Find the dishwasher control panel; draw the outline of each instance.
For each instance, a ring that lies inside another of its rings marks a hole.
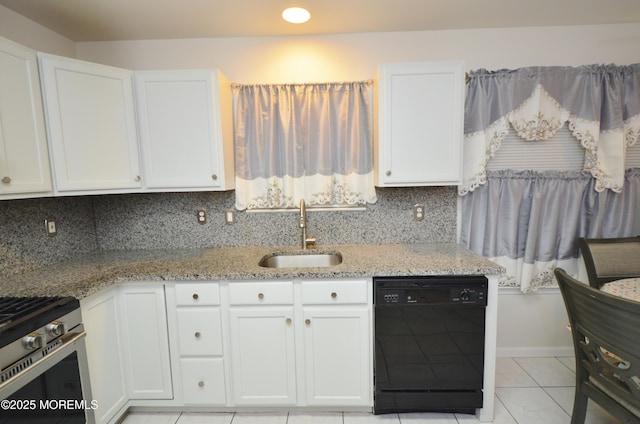
[[[454,276],[450,277],[374,277],[375,292],[374,303],[379,306],[390,305],[410,305],[414,304],[423,305],[486,305],[488,282],[485,276]]]

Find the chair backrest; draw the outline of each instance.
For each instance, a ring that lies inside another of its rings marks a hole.
[[[635,237],[613,238],[578,238],[579,247],[583,257],[590,285],[595,288],[599,288],[607,282],[625,278],[640,277],[640,236]]]
[[[605,293],[573,278],[560,268],[556,268],[555,273],[565,304],[570,322],[576,358],[576,363],[578,380],[576,384],[577,389],[581,389],[580,384],[589,384],[591,391],[603,391],[608,396],[595,400],[611,412],[617,408],[621,408],[620,401],[624,410],[631,410],[636,417],[640,412],[640,387],[638,377],[640,373],[640,303]],[[616,400],[615,405],[602,405],[602,399],[607,404],[609,398]]]

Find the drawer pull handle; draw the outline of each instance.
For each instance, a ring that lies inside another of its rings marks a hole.
[[[140,182],[141,181],[141,177],[138,175],[134,177],[134,181],[136,182]]]
[[[192,297],[194,300],[198,300],[199,299],[199,295],[196,293],[195,292],[192,296]]]
[[[204,381],[203,382],[202,380],[198,382],[198,386],[200,387],[204,387],[205,384]]]
[[[11,178],[8,176],[6,176],[2,178],[2,183],[7,184],[11,183]]]
[[[337,298],[337,294],[336,292],[332,292],[331,295],[331,296],[333,299]]]
[[[390,170],[386,172],[386,176],[391,176],[391,174],[392,174]]]
[[[310,325],[311,321],[310,319],[305,319],[305,323],[306,325]]]
[[[197,340],[198,339],[201,337],[201,333],[199,332],[195,332],[194,336]]]
[[[290,318],[286,318],[286,323],[290,325],[292,323],[292,319]]]
[[[218,179],[218,176],[215,174],[212,175],[212,180],[214,180],[214,181]]]
[[[264,295],[263,293],[259,293],[258,296],[258,298],[262,300],[263,298],[264,300]]]

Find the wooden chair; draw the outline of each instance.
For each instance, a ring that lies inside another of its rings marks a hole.
[[[590,398],[624,423],[640,423],[640,328],[640,303],[605,293],[573,278],[560,268],[556,268],[555,273],[565,304],[570,322],[576,359],[576,379],[575,398],[571,424],[584,424],[588,401]]]
[[[625,278],[640,277],[640,236],[635,237],[613,238],[578,238],[579,248],[583,257],[590,286],[595,288],[599,288],[604,284],[611,281]]]

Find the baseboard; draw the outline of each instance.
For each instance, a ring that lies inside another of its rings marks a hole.
[[[572,346],[564,347],[566,346],[550,347],[497,347],[497,357],[569,357],[574,356],[574,351]]]

